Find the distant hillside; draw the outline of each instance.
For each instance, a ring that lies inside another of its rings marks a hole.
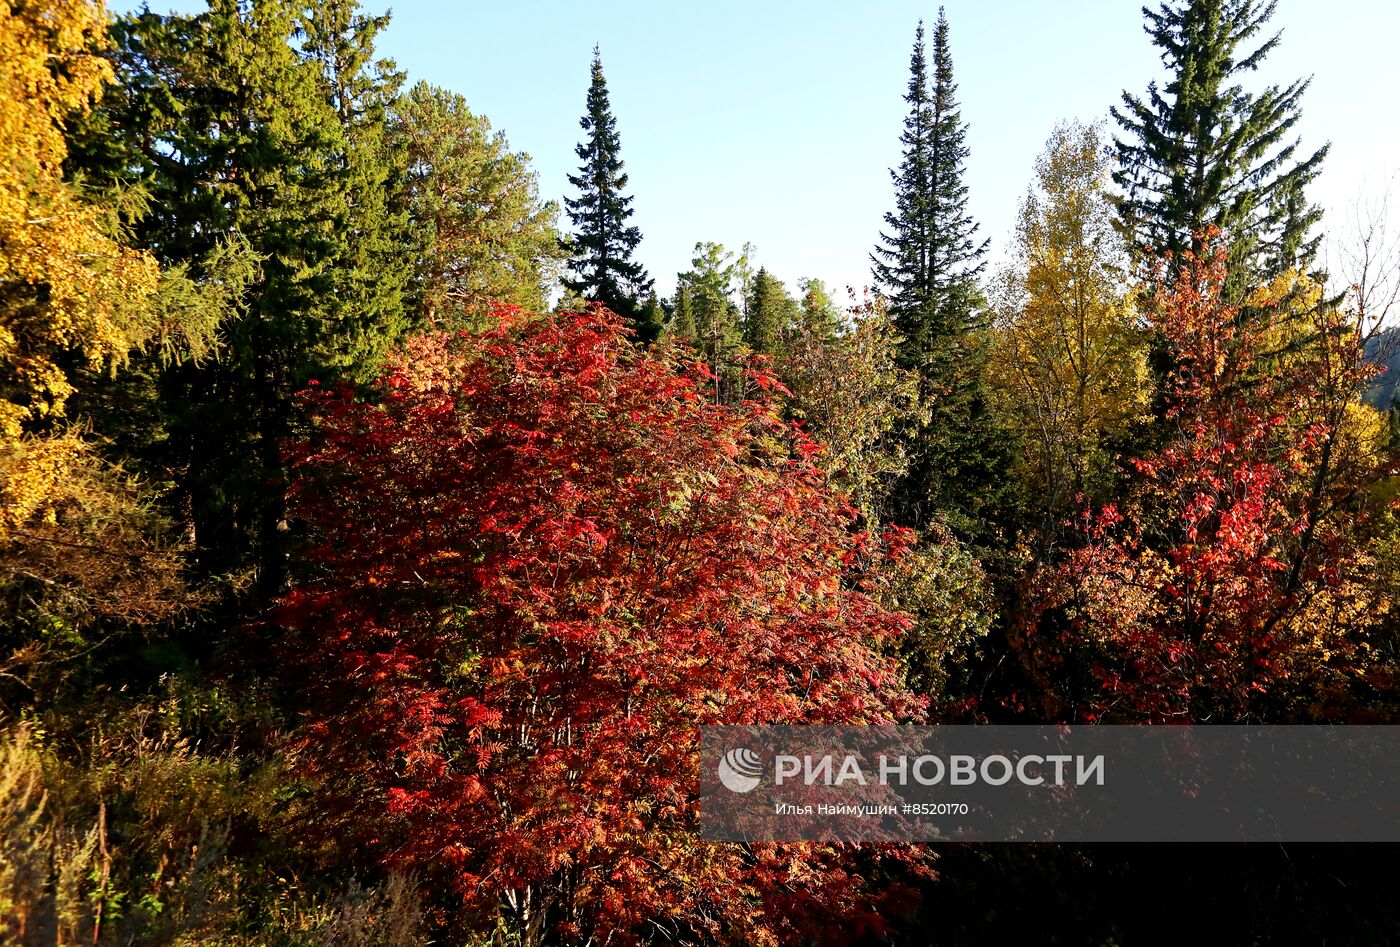
[[[1400,386],[1400,326],[1386,330],[1369,340],[1365,347],[1367,357],[1387,369],[1374,378],[1362,397],[1366,402],[1380,409],[1387,409],[1394,403],[1397,390]]]

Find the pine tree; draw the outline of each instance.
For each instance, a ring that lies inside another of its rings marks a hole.
[[[1162,89],[1150,82],[1145,100],[1126,91],[1112,112],[1124,135],[1115,141],[1119,168],[1113,176],[1125,193],[1119,205],[1120,220],[1138,253],[1155,259],[1166,250],[1179,257],[1186,250],[1199,251],[1201,235],[1213,224],[1231,243],[1231,283],[1237,290],[1249,288],[1246,272],[1265,279],[1293,265],[1307,266],[1313,259],[1320,237],[1309,234],[1322,215],[1319,207],[1307,203],[1303,190],[1319,173],[1328,145],[1299,158],[1299,139],[1292,132],[1309,79],[1300,79],[1284,87],[1272,84],[1258,93],[1247,92],[1237,80],[1256,69],[1281,40],[1278,33],[1249,48],[1276,8],[1273,0],[1178,0],[1153,11],[1144,8],[1146,30],[1172,77]]]
[[[595,45],[586,112],[579,123],[587,138],[576,146],[576,154],[583,162],[577,175],[569,175],[569,183],[579,191],[579,197],[564,201],[575,231],[570,244],[573,277],[564,279],[564,286],[590,300],[597,301],[626,318],[644,340],[649,341],[640,318],[639,300],[654,286],[640,262],[631,258],[641,240],[640,228],[626,224],[633,213],[633,197],[624,193],[628,180],[620,154],[620,141],[611,107],[599,49]]]
[[[403,197],[410,210],[416,245],[416,272],[412,295],[422,322],[440,326],[459,326],[488,315],[493,305],[501,302],[541,310],[566,257],[557,230],[558,204],[540,200],[536,175],[525,153],[512,152],[503,132],[493,132],[489,120],[472,112],[463,96],[419,82],[400,96],[393,109],[393,138],[410,165]]]
[[[285,571],[287,530],[281,446],[299,423],[294,394],[312,380],[365,379],[408,326],[401,298],[411,262],[399,249],[407,243],[404,215],[394,210],[392,192],[402,172],[384,141],[385,106],[398,91],[398,72],[372,58],[372,39],[383,20],[359,16],[346,0],[320,0],[309,5],[265,0],[250,8],[234,0],[214,0],[204,14],[159,16],[146,10],[116,23],[118,83],[87,130],[76,161],[88,174],[138,182],[149,192],[151,211],[133,227],[134,240],[166,267],[187,272],[216,291],[231,282],[226,267],[231,243],[247,250],[233,258],[244,269],[252,257],[257,273],[240,283],[232,315],[224,322],[218,359],[155,367],[167,435],[158,461],[175,475],[181,507],[193,532],[203,572],[214,575],[253,575],[264,594],[277,588]]]
[[[716,402],[737,402],[743,393],[742,358],[745,353],[742,310],[735,300],[743,300],[742,292],[744,276],[748,269],[748,244],[743,253],[737,255],[716,242],[696,242],[691,270],[678,274],[677,286],[688,290],[689,307],[694,328],[691,340],[715,377],[714,390]]]

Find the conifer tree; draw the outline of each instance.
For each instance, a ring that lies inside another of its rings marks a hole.
[[[930,171],[933,116],[929,93],[923,21],[916,27],[916,36],[910,63],[910,77],[905,97],[909,110],[900,139],[904,154],[899,169],[890,171],[895,191],[895,209],[884,216],[888,232],[881,233],[881,242],[871,256],[874,280],[889,299],[892,307],[902,312],[918,312],[930,294]]]
[[[642,306],[638,330],[638,334],[640,338],[653,340],[659,337],[666,323],[666,312],[657,293],[653,290],[648,295]]]
[[[599,49],[595,45],[586,112],[579,123],[587,136],[574,150],[582,162],[578,174],[569,176],[569,183],[578,190],[577,198],[566,198],[565,204],[575,232],[570,243],[572,276],[563,280],[566,288],[625,317],[643,339],[649,341],[641,317],[640,300],[654,285],[640,262],[631,258],[642,238],[638,227],[626,223],[633,213],[633,197],[624,193],[628,180],[620,154],[620,140],[610,102]]]
[[[736,255],[719,243],[702,241],[695,244],[691,270],[678,274],[677,285],[689,291],[689,305],[694,329],[691,340],[715,377],[714,390],[716,402],[737,402],[742,396],[742,358],[745,353],[743,313],[737,301],[743,301],[743,275],[747,272],[750,246],[745,245],[745,252]]]
[[[686,341],[694,341],[696,334],[696,326],[691,288],[683,282],[678,285],[674,299],[671,316],[667,324],[666,332],[669,337]]]
[[[823,281],[818,278],[808,278],[798,281],[802,292],[799,317],[802,330],[821,338],[829,338],[839,334],[842,328],[843,317],[840,309],[832,299]]]
[[[798,312],[797,304],[787,293],[782,283],[771,275],[764,267],[760,267],[749,288],[744,325],[744,341],[752,351],[768,354],[777,354],[784,334],[797,320]]]
[[[137,13],[116,23],[118,81],[75,148],[77,164],[92,178],[124,179],[147,190],[151,212],[133,226],[134,239],[164,266],[186,271],[215,290],[232,282],[225,270],[230,242],[245,248],[236,263],[256,262],[256,275],[241,282],[218,359],[155,367],[166,432],[158,462],[175,474],[180,505],[193,533],[202,570],[209,575],[253,576],[263,593],[277,589],[285,570],[286,525],[281,445],[298,424],[293,395],[311,380],[364,379],[407,328],[402,296],[411,262],[404,253],[406,218],[393,209],[392,191],[403,172],[384,143],[385,106],[396,95],[400,77],[390,64],[373,61],[372,40],[383,19],[362,16],[345,0],[319,0],[309,5],[267,0],[248,8],[234,0],[212,0],[208,11],[193,15]]]
[[[366,341],[371,349],[356,358],[352,373],[370,371],[388,344],[396,340],[409,321],[402,304],[411,273],[403,261],[409,214],[397,196],[403,189],[407,161],[388,133],[388,113],[406,76],[392,60],[375,59],[375,39],[389,24],[390,16],[363,13],[357,0],[315,0],[301,19],[302,50],[310,62],[320,66],[320,85],[339,121],[339,143],[332,153],[332,175],[340,179],[346,199],[337,221],[346,236],[334,252],[341,276],[334,299],[325,300],[331,324],[367,323],[391,327],[389,332],[374,331]]]
[[[1211,225],[1219,228],[1231,245],[1231,281],[1236,290],[1248,289],[1247,272],[1266,279],[1292,266],[1308,266],[1321,238],[1310,233],[1321,216],[1320,208],[1307,202],[1303,189],[1318,175],[1329,146],[1304,155],[1293,131],[1310,78],[1297,80],[1284,87],[1271,85],[1256,93],[1246,91],[1238,80],[1256,69],[1280,41],[1280,33],[1257,40],[1277,5],[1271,0],[1173,0],[1154,12],[1144,7],[1145,31],[1159,49],[1170,77],[1164,87],[1149,83],[1145,99],[1124,91],[1121,108],[1111,110],[1124,134],[1115,141],[1119,167],[1113,176],[1124,192],[1118,212],[1136,252],[1155,258],[1164,252],[1200,251],[1200,237]]]
[[[905,101],[910,105],[901,139],[904,151],[900,169],[890,172],[895,186],[895,210],[885,216],[888,229],[872,257],[874,280],[889,299],[891,312],[904,339],[903,360],[910,368],[927,368],[923,363],[949,339],[976,324],[977,295],[976,280],[982,269],[987,243],[975,241],[977,226],[967,210],[968,187],[963,183],[963,167],[968,154],[965,127],[957,104],[947,20],[941,9],[934,36],[934,75],[930,84],[922,23],[917,28]]]
[[[400,96],[393,109],[392,136],[410,166],[402,198],[409,208],[415,239],[416,274],[412,295],[421,322],[441,326],[460,326],[488,315],[495,304],[504,302],[535,310],[542,309],[566,257],[557,228],[558,204],[539,198],[537,178],[526,153],[512,152],[503,132],[494,131],[487,118],[473,113],[462,96],[420,81]]]
[[[975,239],[978,228],[968,210],[968,189],[963,180],[964,164],[970,152],[965,140],[967,131],[957,102],[949,38],[949,25],[941,7],[933,41],[934,74],[931,100],[933,121],[930,138],[929,206],[929,291],[936,315],[930,327],[934,332],[961,333],[978,324],[979,295],[976,281],[984,267],[988,241]]]
[[[901,340],[898,355],[900,367],[919,375],[922,399],[933,406],[926,423],[907,433],[911,466],[895,493],[896,518],[920,527],[939,511],[953,511],[970,534],[985,505],[995,502],[995,485],[1005,461],[983,399],[980,379],[986,308],[978,286],[988,242],[975,239],[978,227],[968,211],[968,189],[962,178],[969,149],[956,95],[947,19],[941,9],[934,33],[930,82],[921,24],[916,32],[905,101],[910,104],[903,134],[904,155],[900,168],[892,173],[896,191],[895,210],[885,218],[889,228],[873,256],[875,282],[889,299],[889,310]]]

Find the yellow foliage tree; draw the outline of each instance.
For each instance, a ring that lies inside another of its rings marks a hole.
[[[808,309],[815,318],[806,326],[786,333],[776,365],[792,395],[788,408],[824,446],[817,461],[827,473],[827,484],[847,494],[872,535],[882,535],[889,493],[910,464],[897,431],[929,413],[919,397],[917,376],[898,366],[896,354],[901,340],[882,302],[868,298],[843,318],[818,284],[808,283]],[[937,702],[944,698],[950,660],[989,630],[994,609],[986,576],[974,553],[953,534],[942,519],[933,519],[924,530],[919,542],[890,561],[872,555],[871,591],[883,605],[915,616],[915,625],[896,644],[909,685]]]
[[[83,202],[61,176],[66,151],[63,128],[66,118],[89,107],[112,70],[99,53],[105,40],[105,12],[99,4],[57,0],[0,3],[0,542],[43,511],[63,485],[66,469],[79,447],[56,428],[73,389],[65,363],[95,368],[119,362],[152,332],[148,299],[157,287],[158,269],[150,256],[121,247],[106,231],[101,209]]]
[[[81,630],[86,619],[140,620],[166,615],[181,599],[178,545],[133,478],[104,461],[81,425],[67,418],[66,407],[80,373],[117,368],[134,351],[169,333],[157,310],[177,313],[178,296],[186,277],[164,285],[153,257],[123,246],[115,236],[115,214],[87,199],[64,177],[65,125],[88,110],[113,72],[103,53],[107,40],[105,8],[89,0],[0,0],[0,675],[11,680],[82,643]]]
[[[1148,396],[1145,338],[1136,320],[1134,298],[1128,284],[1125,249],[1112,224],[1113,214],[1105,188],[1110,172],[1097,128],[1074,124],[1057,127],[1036,164],[1036,179],[1022,207],[1014,260],[999,276],[993,298],[997,319],[989,376],[993,406],[1021,436],[1019,479],[1030,511],[1038,518],[1041,543],[1052,542],[1076,493],[1092,492],[1100,476],[1112,467],[1104,446],[1146,411]]]

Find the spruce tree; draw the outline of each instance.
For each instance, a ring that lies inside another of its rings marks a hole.
[[[934,75],[930,84],[922,21],[918,26],[910,64],[910,77],[905,97],[909,109],[901,139],[904,154],[899,169],[890,171],[895,188],[895,210],[885,216],[888,229],[872,257],[874,279],[889,301],[892,316],[904,339],[900,357],[907,368],[929,371],[928,361],[952,338],[977,325],[977,277],[983,269],[987,243],[975,240],[978,227],[967,209],[968,190],[962,177],[969,150],[957,101],[946,16],[941,9],[934,34]]]
[[[653,289],[648,295],[641,307],[638,331],[638,337],[644,340],[653,340],[659,337],[666,323],[666,312],[657,294]]]
[[[666,334],[671,338],[689,342],[694,340],[697,334],[692,293],[689,286],[682,281],[677,287],[673,302],[671,315],[666,327]]]
[[[904,151],[900,166],[890,172],[895,192],[895,209],[884,216],[888,232],[881,232],[881,241],[872,256],[874,282],[886,295],[894,311],[907,315],[907,323],[922,309],[931,292],[930,267],[931,190],[930,183],[931,143],[933,115],[930,99],[923,24],[920,20],[916,29],[916,36],[910,63],[910,77],[905,97],[909,110],[900,139]]]
[[[610,102],[599,49],[595,45],[586,111],[579,124],[587,136],[575,149],[582,164],[577,175],[569,175],[569,183],[578,190],[578,196],[564,201],[575,232],[570,243],[572,276],[563,281],[567,288],[589,300],[597,301],[626,318],[644,341],[650,341],[649,328],[641,317],[640,300],[654,285],[639,261],[631,259],[642,238],[638,227],[626,224],[633,213],[633,197],[624,193],[628,180],[620,154],[620,140]]]
[[[902,339],[897,353],[900,367],[918,375],[922,398],[933,407],[927,421],[906,432],[911,463],[894,496],[896,518],[910,525],[923,526],[937,513],[948,513],[967,536],[984,536],[988,508],[996,505],[1006,461],[1002,445],[986,407],[980,383],[986,308],[978,286],[988,242],[976,240],[978,226],[969,213],[964,167],[969,151],[956,95],[947,19],[941,9],[933,37],[932,76],[929,80],[922,23],[917,30],[905,100],[910,105],[901,139],[904,149],[901,168],[891,172],[895,187],[895,210],[885,218],[889,228],[872,258],[875,281],[888,300],[891,317]]]
[[[1238,81],[1255,70],[1280,41],[1280,33],[1258,40],[1276,6],[1272,0],[1177,0],[1154,11],[1144,8],[1145,31],[1159,49],[1170,78],[1164,87],[1149,83],[1145,100],[1126,91],[1112,113],[1124,133],[1115,141],[1119,167],[1113,177],[1125,193],[1119,204],[1120,219],[1136,251],[1148,259],[1200,249],[1199,236],[1208,226],[1217,226],[1231,243],[1231,286],[1238,290],[1289,267],[1310,265],[1321,237],[1309,234],[1322,215],[1320,208],[1307,202],[1303,190],[1319,173],[1328,145],[1302,157],[1294,130],[1308,78],[1250,93]]]
[[[767,268],[760,267],[748,290],[743,334],[745,343],[752,351],[767,354],[778,354],[784,333],[798,321],[798,305],[789,295],[781,282],[768,273]]]
[[[364,378],[373,373],[387,350],[407,329],[412,318],[403,305],[412,273],[403,258],[410,231],[407,201],[400,200],[408,170],[406,156],[389,134],[389,113],[406,76],[392,60],[375,58],[375,40],[390,22],[390,16],[363,13],[357,0],[316,0],[305,5],[300,21],[301,50],[310,63],[320,67],[319,85],[339,121],[327,185],[338,190],[342,200],[335,213],[341,236],[333,250],[335,291],[322,317],[336,334],[337,366],[349,377]]]
[[[967,130],[957,102],[947,20],[941,7],[934,36],[934,65],[929,182],[929,292],[935,315],[928,328],[957,336],[979,325],[980,304],[977,279],[985,266],[988,240],[976,240],[978,226],[968,211],[968,189],[963,180],[965,162],[970,153],[966,141]]]

